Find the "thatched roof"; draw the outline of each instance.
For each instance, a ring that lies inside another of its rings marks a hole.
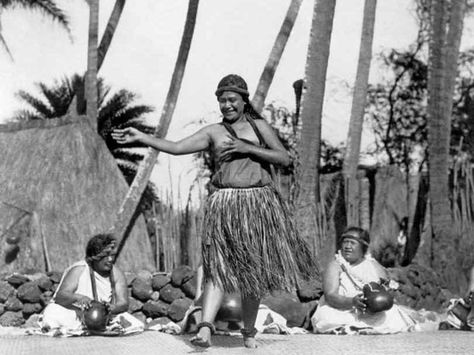
[[[77,117],[67,116],[59,119],[0,125],[0,250],[0,271],[15,271],[28,267],[40,269],[62,270],[72,262],[83,259],[86,242],[92,235],[109,230],[114,222],[115,214],[128,189],[127,185],[112,156],[102,140],[92,129],[84,116]],[[135,270],[154,267],[150,245],[143,218],[139,218],[117,263],[123,270]],[[11,240],[21,235],[16,252]],[[10,238],[10,244],[6,242]]]

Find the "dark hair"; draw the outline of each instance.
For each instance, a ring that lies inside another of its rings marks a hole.
[[[255,110],[253,106],[250,102],[248,97],[244,97],[243,95],[243,99],[245,103],[244,109],[244,113],[248,115],[253,119],[263,119],[263,117]]]
[[[86,248],[86,258],[94,257],[104,250],[104,249],[112,243],[117,241],[116,240],[115,238],[112,234],[108,233],[103,233],[105,234],[98,234],[92,237],[88,242]]]
[[[366,254],[366,251],[367,253],[370,242],[370,237],[368,231],[362,228],[355,226],[350,226],[345,229],[340,238],[340,244],[342,244],[342,241],[346,238],[350,238],[356,240],[361,244],[363,253]]]

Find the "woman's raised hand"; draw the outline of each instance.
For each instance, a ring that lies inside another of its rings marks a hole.
[[[126,127],[128,128],[120,129],[115,129],[111,134],[112,138],[120,144],[127,144],[137,142],[141,140],[141,138],[144,134],[144,133],[132,127]]]

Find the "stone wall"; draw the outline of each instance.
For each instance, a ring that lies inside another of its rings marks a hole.
[[[399,283],[399,288],[395,292],[395,300],[400,304],[408,306],[415,309],[423,309],[437,311],[441,311],[445,310],[451,298],[460,297],[453,294],[443,287],[438,276],[432,269],[416,264],[410,264],[409,266],[389,269],[390,278]]]
[[[171,320],[175,322],[181,321],[195,296],[196,292],[196,282],[195,271],[187,266],[180,266],[170,273],[152,273],[148,271],[141,271],[135,274],[130,273],[126,274],[129,296],[129,312],[144,322],[167,322]],[[33,321],[41,313],[52,297],[58,286],[62,274],[58,272],[49,272],[45,274],[41,273],[15,274],[5,276],[0,279],[0,326],[20,326]]]
[[[171,321],[178,323],[184,318],[186,312],[191,305],[196,294],[196,273],[190,266],[181,266],[169,273],[154,273],[147,271],[141,271],[137,273],[126,273],[129,296],[129,312],[139,319],[150,325],[158,323],[165,324]],[[0,278],[0,326],[20,326],[24,324],[32,324],[48,303],[57,288],[61,278],[61,272],[12,274]],[[449,299],[455,296],[442,287],[436,274],[432,270],[416,264],[412,264],[406,267],[388,269],[391,278],[399,283],[399,287],[395,294],[395,298],[398,303],[417,309],[422,309],[440,311],[446,309]],[[298,296],[285,293],[274,294],[265,298],[262,302],[286,318],[289,326],[308,326],[309,317],[313,313],[320,295],[318,287],[307,285],[304,289],[299,291]]]

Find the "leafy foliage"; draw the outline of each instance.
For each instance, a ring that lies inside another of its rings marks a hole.
[[[373,85],[369,85],[367,99],[366,118],[371,124],[375,138],[376,148],[373,153],[377,154],[384,153],[388,158],[388,163],[398,165],[409,171],[415,163],[423,159],[426,147],[426,111],[427,89],[427,65],[411,52],[400,52],[393,50],[387,55],[382,55],[384,64],[392,74],[393,79]]]
[[[289,153],[292,161],[291,166],[282,171],[287,174],[294,174],[295,165],[298,160],[298,153],[297,148],[299,140],[299,132],[301,128],[296,113],[291,111],[287,107],[276,106],[273,102],[265,107],[264,112],[265,117],[275,130],[282,143]],[[323,139],[321,145],[321,158],[320,167],[321,173],[328,173],[340,170],[342,169],[343,158],[344,154],[344,145],[334,146],[327,141]]]
[[[396,164],[409,171],[418,165],[421,170],[426,158],[427,138],[426,119],[428,66],[419,55],[410,51],[403,52],[392,50],[387,54],[381,54],[386,70],[391,74],[389,79],[377,84],[369,85],[366,112],[366,120],[370,123],[376,139],[376,147],[373,153],[378,155],[384,153],[388,158],[389,164]],[[459,71],[455,87],[451,138],[452,154],[461,151],[467,152],[474,157],[474,79],[473,75],[474,55],[474,48],[460,53],[459,64]]]

